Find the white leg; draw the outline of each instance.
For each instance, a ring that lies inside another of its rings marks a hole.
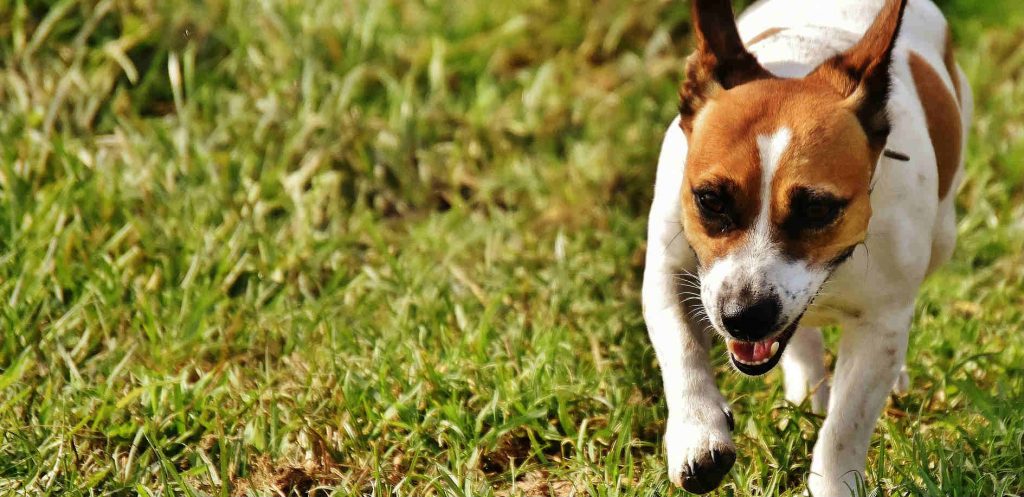
[[[820,328],[812,328],[800,327],[790,341],[781,360],[781,364],[784,373],[785,399],[799,406],[809,395],[812,411],[818,414],[823,414],[828,404],[829,388],[824,360],[824,346],[822,334]]]
[[[861,322],[846,328],[840,341],[838,358],[833,381],[833,390],[826,419],[820,431],[814,450],[808,486],[813,497],[848,497],[854,494],[863,479],[868,447],[879,415],[900,371],[906,351],[909,326],[914,307],[910,306],[898,310],[876,314],[871,322]]]
[[[684,293],[694,291],[681,285],[678,276],[684,270],[694,270],[696,259],[681,233],[679,218],[679,195],[687,146],[677,119],[668,128],[659,161],[654,198],[648,222],[648,245],[643,286],[644,315],[650,337],[661,368],[668,414],[665,438],[669,476],[672,482],[691,492],[704,493],[716,488],[735,460],[735,450],[730,433],[733,421],[728,405],[716,386],[708,355],[709,339],[702,325],[693,323],[686,315],[682,302],[693,296]]]
[[[649,332],[661,369],[668,412],[665,440],[669,475],[672,482],[691,492],[704,493],[715,489],[735,461],[735,449],[730,434],[733,424],[732,414],[727,403],[717,388],[708,355],[709,337],[683,315],[671,274],[659,275],[649,266],[645,274],[644,292],[645,316]]]

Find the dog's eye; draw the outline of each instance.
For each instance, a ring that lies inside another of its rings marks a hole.
[[[804,214],[808,221],[814,224],[819,224],[824,225],[833,221],[838,213],[838,206],[832,203],[829,203],[823,200],[813,199],[804,207]]]
[[[720,215],[725,214],[727,206],[722,196],[717,193],[705,191],[706,192],[698,192],[696,195],[697,201],[702,210],[712,214]]]
[[[848,202],[846,199],[839,198],[827,193],[802,188],[796,190],[791,194],[790,205],[790,213],[783,224],[783,229],[792,236],[798,236],[801,232],[819,230],[829,226],[835,222]]]
[[[736,225],[734,213],[733,200],[724,186],[698,188],[693,191],[694,201],[698,208],[702,222],[710,234],[723,234],[733,229]]]

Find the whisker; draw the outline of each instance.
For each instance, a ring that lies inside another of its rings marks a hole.
[[[677,293],[677,296],[685,296],[683,295],[690,296],[695,296],[700,297],[702,293],[683,291],[685,292],[681,292]]]
[[[698,313],[688,314],[689,319],[698,323],[708,323],[709,321],[708,317],[704,314]],[[709,325],[705,324],[705,328]],[[707,331],[707,329],[704,330]]]
[[[705,311],[701,307],[691,311],[689,314],[692,319],[699,320],[703,320],[707,322],[711,322],[709,318]]]
[[[667,247],[672,245],[675,241],[683,232],[683,228],[681,226],[680,228],[676,235],[673,236],[673,237],[666,246]]]
[[[700,282],[693,277],[689,275],[676,274],[674,276],[677,281],[696,286]]]
[[[674,273],[675,276],[680,277],[682,278],[680,279],[686,279],[699,280],[698,276],[694,274],[684,270],[684,272],[676,273]]]

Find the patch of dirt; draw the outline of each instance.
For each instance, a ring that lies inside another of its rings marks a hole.
[[[325,496],[329,493],[327,487],[337,482],[340,478],[334,467],[327,467],[320,465],[313,461],[307,461],[303,463],[275,463],[265,456],[256,460],[247,476],[233,481],[233,496],[237,497],[244,496],[247,492],[252,491],[263,493],[269,492],[275,495],[290,496],[294,495],[305,496]]]
[[[582,492],[578,492],[574,483],[570,481],[550,477],[546,471],[536,470],[527,473],[511,487],[495,490],[495,496],[501,497],[571,497],[582,494]]]
[[[488,474],[498,474],[503,473],[511,468],[513,464],[522,464],[531,454],[531,443],[529,437],[524,433],[506,433],[500,440],[496,448],[483,454],[480,460],[480,469]]]
[[[273,495],[290,496],[327,496],[331,487],[339,482],[341,477],[336,466],[325,466],[311,460],[300,464],[291,463],[275,464],[266,457],[262,457],[255,462],[251,471],[246,477],[237,479],[233,483],[234,489],[232,495],[236,497],[241,497],[251,490],[262,494],[268,492]]]
[[[240,497],[251,491],[263,495],[267,494],[280,496],[325,497],[330,494],[331,488],[339,483],[342,477],[342,470],[328,448],[327,443],[319,434],[310,431],[311,447],[307,457],[302,462],[272,461],[267,456],[261,456],[253,462],[247,476],[232,479],[233,497]]]

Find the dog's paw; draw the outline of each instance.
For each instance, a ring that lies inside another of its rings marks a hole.
[[[669,475],[672,482],[689,492],[700,494],[709,492],[717,488],[735,462],[736,454],[730,433],[734,425],[733,414],[724,401],[704,402],[698,400],[688,404],[685,413],[670,413],[665,439]]]

